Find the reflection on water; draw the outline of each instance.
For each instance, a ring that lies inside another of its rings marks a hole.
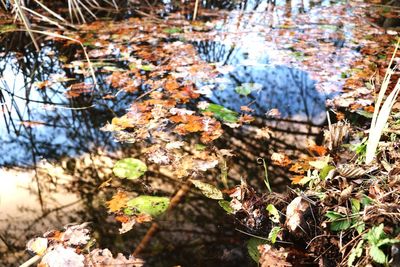
[[[257,158],[264,158],[269,159],[274,152],[283,152],[293,159],[297,158],[307,153],[307,143],[311,140],[315,142],[321,142],[321,129],[325,123],[326,113],[325,101],[334,95],[316,91],[315,83],[305,71],[281,65],[272,65],[267,55],[260,53],[255,49],[251,50],[244,47],[228,47],[216,42],[198,42],[194,44],[203,58],[208,61],[217,63],[222,74],[214,80],[210,80],[206,83],[199,84],[200,90],[212,88],[212,93],[208,96],[211,101],[236,111],[240,112],[242,106],[247,106],[253,110],[252,114],[257,118],[250,126],[237,129],[227,129],[220,146],[233,148],[236,155],[230,167],[230,175],[236,179],[240,179],[245,169],[250,181],[256,185],[262,185],[263,171],[257,163]],[[269,166],[269,175],[272,179],[272,183],[275,189],[283,190],[288,183],[288,175],[287,170],[273,166]],[[268,141],[257,136],[257,128],[268,126],[272,133]],[[241,89],[249,89],[242,95],[238,93]],[[276,115],[270,115],[271,111],[280,114]],[[253,48],[258,48],[257,44]]]
[[[76,52],[72,46],[66,48],[57,44],[45,43],[39,53],[26,48],[19,35],[9,36],[2,49],[0,92],[1,115],[0,130],[1,155],[0,159],[2,186],[0,190],[0,265],[13,266],[23,262],[29,257],[24,253],[25,240],[51,229],[59,228],[66,223],[91,221],[99,246],[125,253],[131,253],[149,229],[149,224],[135,226],[133,230],[123,235],[118,234],[118,226],[108,214],[104,206],[105,201],[111,198],[112,190],[98,187],[111,176],[111,169],[115,160],[128,156],[141,158],[141,144],[117,144],[110,133],[99,131],[101,127],[115,116],[124,113],[136,95],[127,93],[117,94],[116,99],[103,98],[109,94],[116,95],[116,91],[107,85],[104,73],[97,73],[99,91],[88,90],[77,97],[67,96],[68,88],[78,82],[89,82],[84,77],[61,67],[63,62],[70,62]],[[208,96],[209,100],[239,112],[241,107],[247,105],[254,110],[255,122],[242,128],[225,128],[224,137],[215,144],[221,148],[230,148],[236,156],[228,164],[231,184],[238,184],[241,177],[247,177],[251,184],[262,185],[263,169],[257,162],[257,158],[262,157],[268,159],[273,152],[284,152],[293,159],[307,152],[305,146],[307,138],[318,142],[321,127],[325,120],[325,100],[331,96],[315,90],[315,83],[306,72],[294,67],[281,64],[271,64],[270,58],[275,50],[265,45],[266,40],[251,32],[246,40],[234,45],[228,41],[237,37],[227,38],[221,42],[193,42],[202,58],[209,62],[216,62],[221,73],[216,79],[198,84],[199,90],[212,87],[214,91]],[[243,241],[247,237],[237,231],[218,204],[192,192],[186,196],[184,205],[180,205],[159,222],[160,229],[142,256],[150,266],[247,266],[252,264]],[[112,188],[121,187],[127,190],[141,193],[171,196],[178,190],[181,182],[160,172],[157,166],[150,166],[150,170],[141,183],[113,181]],[[220,7],[245,10],[266,10],[271,1],[202,1],[205,7],[215,8]],[[314,2],[278,1],[275,5],[287,8],[278,9],[274,15],[277,19],[310,10]],[[268,171],[273,187],[282,191],[287,184],[287,170],[270,164]],[[269,126],[272,132],[270,139],[259,139],[256,129]],[[247,96],[237,95],[236,88],[249,85],[253,87]],[[278,109],[281,115],[276,117],[265,115],[272,109]],[[41,89],[40,83],[51,80],[52,84]],[[170,1],[171,10],[175,9],[176,1]],[[330,3],[325,0],[321,5]]]

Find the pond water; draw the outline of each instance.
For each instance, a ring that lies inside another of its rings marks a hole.
[[[60,228],[66,223],[91,221],[95,237],[100,246],[109,248],[114,252],[131,253],[146,233],[151,224],[141,224],[122,236],[118,232],[118,225],[107,212],[105,201],[111,198],[111,192],[98,187],[112,175],[112,166],[116,160],[126,157],[141,157],[141,143],[132,144],[116,142],[112,133],[100,129],[114,117],[123,115],[137,97],[147,89],[143,86],[134,93],[115,91],[107,81],[108,73],[98,68],[96,74],[99,90],[84,88],[76,95],[69,93],[72,85],[78,82],[88,82],[89,78],[76,71],[79,63],[73,69],[63,66],[75,60],[80,47],[44,40],[40,51],[36,52],[25,35],[17,33],[4,37],[1,45],[0,76],[0,99],[2,119],[0,123],[0,175],[2,182],[0,189],[0,265],[17,266],[30,257],[24,250],[27,239],[52,229]],[[325,101],[337,95],[342,83],[341,74],[357,56],[357,46],[347,41],[351,36],[351,25],[327,27],[323,28],[314,22],[317,16],[324,16],[324,7],[331,7],[340,3],[328,1],[277,1],[273,13],[266,12],[271,5],[269,1],[240,2],[236,5],[221,1],[205,1],[200,18],[206,21],[216,16],[223,17],[212,24],[215,30],[207,31],[208,37],[198,37],[191,31],[188,35],[155,41],[150,39],[145,43],[146,49],[176,42],[185,42],[193,46],[199,59],[214,65],[219,74],[208,79],[201,79],[195,84],[203,100],[221,105],[239,113],[243,105],[253,109],[254,123],[238,128],[224,127],[224,134],[216,143],[217,148],[231,148],[235,155],[229,163],[230,185],[239,184],[243,175],[262,192],[264,171],[257,159],[261,157],[268,159],[273,152],[282,152],[294,159],[307,153],[306,140],[321,142],[321,131],[326,119]],[[149,266],[254,266],[247,253],[245,241],[248,236],[236,230],[239,226],[213,201],[207,199],[192,190],[185,198],[184,204],[175,209],[159,222],[159,231],[141,255]],[[330,47],[325,52],[334,68],[320,70],[306,60],[309,51],[299,52],[297,47],[287,42],[299,43],[299,35],[284,32],[276,25],[287,25],[281,29],[290,29],[290,22],[308,15],[311,22],[299,26],[298,33],[305,35],[311,33],[322,37],[322,42]],[[141,193],[171,195],[179,188],[180,182],[164,174],[155,166],[151,166],[149,173],[141,183],[117,182],[118,186]],[[287,169],[269,165],[268,171],[273,189],[282,191],[290,182]],[[119,59],[119,53],[112,53],[108,59],[113,68],[127,68],[129,62]],[[173,12],[171,17],[181,14],[191,15],[169,1],[164,9]],[[257,136],[257,129],[268,127],[273,134],[268,139]],[[141,47],[142,42],[130,39],[126,46],[134,50]],[[238,94],[239,87],[245,90],[246,94]],[[209,171],[205,175],[211,176],[218,172]],[[330,85],[321,91],[320,84]],[[41,84],[45,81],[54,81],[50,84]],[[270,13],[269,20],[264,17]],[[227,9],[215,11],[222,7]]]

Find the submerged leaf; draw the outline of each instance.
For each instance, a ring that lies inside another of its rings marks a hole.
[[[214,186],[210,184],[205,183],[198,180],[192,180],[192,182],[197,188],[201,190],[202,194],[209,198],[220,200],[218,199],[223,199],[223,193],[218,189]]]
[[[127,159],[118,160],[113,169],[113,173],[118,177],[121,178],[125,178],[129,179],[134,180],[140,177],[141,176],[147,171],[147,167],[145,163],[140,160],[132,158],[125,158]]]
[[[222,106],[215,104],[209,104],[207,108],[202,111],[207,112],[212,112],[215,118],[216,118],[225,122],[234,123],[236,123],[238,120],[238,113],[234,111],[228,109]]]
[[[162,197],[152,196],[143,195],[132,199],[127,202],[127,206],[131,208],[133,208],[139,212],[137,213],[144,213],[150,215],[154,217],[160,215],[166,211],[169,205],[170,201],[170,199],[166,197]]]
[[[240,95],[246,96],[250,94],[251,94],[252,90],[248,87],[246,87],[242,85],[243,86],[239,86],[235,88],[235,92]]]

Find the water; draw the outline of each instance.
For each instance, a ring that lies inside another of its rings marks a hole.
[[[24,250],[26,240],[50,229],[61,228],[65,223],[91,221],[99,245],[115,252],[131,253],[149,228],[149,224],[135,226],[133,230],[123,235],[118,234],[118,223],[108,214],[104,204],[116,192],[111,189],[99,189],[99,185],[111,177],[113,162],[124,157],[141,157],[142,144],[118,144],[110,133],[99,130],[114,117],[123,115],[134,99],[144,91],[144,85],[135,93],[119,93],[106,82],[109,73],[99,70],[97,74],[98,90],[87,89],[76,97],[67,97],[70,85],[80,82],[91,83],[90,79],[64,66],[74,60],[79,47],[46,41],[39,52],[34,51],[23,34],[8,35],[2,47],[0,93],[1,112],[0,133],[1,154],[0,159],[2,185],[0,191],[0,265],[11,266],[22,263],[29,257]],[[340,88],[343,81],[338,78],[355,54],[354,47],[347,47],[348,28],[343,36],[345,43],[343,50],[337,46],[337,39],[331,38],[332,30],[328,29],[324,40],[334,47],[335,55],[329,54],[335,68],[319,76],[313,65],[307,65],[306,55],[300,54],[304,61],[283,57],[288,54],[299,56],[297,48],[281,40],[287,38],[296,44],[298,35],[276,37],[274,32],[268,32],[268,25],[281,25],[282,20],[301,19],[304,14],[317,18],[316,8],[334,5],[330,2],[277,2],[271,17],[265,19],[270,2],[264,1],[241,2],[236,5],[219,1],[221,6],[209,0],[204,6],[210,8],[223,7],[233,12],[221,11],[222,19],[213,23],[218,33],[212,38],[195,36],[196,32],[190,32],[178,38],[165,38],[165,32],[145,43],[136,35],[125,38],[122,44],[115,41],[116,51],[106,61],[111,67],[127,69],[130,63],[123,59],[123,45],[131,53],[156,50],[167,42],[182,40],[193,45],[200,59],[216,65],[219,75],[196,82],[197,90],[204,91],[213,88],[212,94],[204,94],[201,99],[219,104],[238,112],[244,105],[254,110],[255,122],[240,128],[224,127],[224,136],[215,143],[218,148],[230,148],[236,156],[228,162],[231,185],[238,184],[243,176],[260,191],[265,191],[263,185],[264,169],[256,160],[260,157],[269,158],[273,152],[283,152],[293,159],[307,153],[306,144],[308,139],[321,142],[321,129],[325,123],[325,101],[338,93],[331,87]],[[215,201],[209,200],[191,191],[183,202],[159,223],[160,230],[142,255],[150,266],[249,266],[253,264],[247,254],[245,240],[249,237],[238,232],[231,217],[227,216]],[[142,194],[173,195],[182,183],[161,172],[157,166],[151,166],[148,174],[139,184],[114,179],[113,188],[119,187]],[[273,189],[282,191],[289,183],[287,169],[269,165],[268,171]],[[268,139],[257,137],[257,129],[268,126],[274,134]],[[236,88],[250,86],[251,90],[247,96],[238,95]],[[201,17],[207,19],[206,12],[216,15],[217,11],[203,9]],[[52,84],[40,90],[40,82],[52,80]],[[180,10],[168,1],[166,10]],[[220,175],[217,170],[204,174],[210,176]],[[189,9],[182,9],[181,13],[191,17]],[[321,84],[330,85],[329,90],[321,90]],[[279,110],[279,116],[271,114],[271,110]],[[319,31],[318,27],[310,25],[309,29]],[[307,28],[299,30],[303,34],[307,34]]]

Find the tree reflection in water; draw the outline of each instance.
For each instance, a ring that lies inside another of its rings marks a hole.
[[[243,170],[246,170],[246,176],[251,177],[250,181],[259,186],[262,185],[263,170],[257,163],[258,158],[264,158],[268,160],[273,152],[283,152],[291,158],[295,159],[307,153],[307,140],[310,139],[317,143],[322,142],[321,129],[325,123],[326,113],[325,100],[332,97],[316,90],[315,83],[306,72],[282,65],[274,66],[270,64],[267,56],[259,54],[255,51],[248,50],[238,47],[228,47],[216,42],[205,41],[194,43],[203,59],[209,62],[217,62],[221,64],[221,68],[231,65],[229,72],[218,77],[217,84],[212,81],[206,84],[199,84],[199,86],[210,86],[214,88],[213,94],[208,98],[213,102],[239,112],[241,106],[248,106],[255,111],[251,114],[257,118],[250,126],[236,129],[226,129],[224,137],[218,144],[222,147],[235,148],[234,153],[238,156],[233,159],[231,174],[237,181],[243,174]],[[288,170],[270,165],[268,172],[276,189],[283,190],[288,183]],[[273,133],[269,140],[261,140],[256,137],[255,129],[265,127],[269,127]],[[248,86],[249,84],[258,87],[247,96],[241,96],[234,90],[240,86]],[[273,109],[279,110],[280,117],[268,116],[269,111]],[[255,65],[245,63],[248,58],[256,59]]]
[[[2,197],[15,194],[16,198],[0,203],[0,241],[1,265],[12,266],[23,262],[28,257],[23,250],[27,239],[51,229],[59,228],[66,223],[91,221],[99,246],[126,253],[132,252],[147,231],[149,224],[135,226],[133,230],[123,235],[118,234],[118,225],[108,215],[104,205],[114,191],[108,188],[99,188],[100,184],[111,177],[111,168],[115,160],[128,156],[141,158],[141,144],[120,144],[115,142],[110,134],[98,130],[115,116],[123,114],[135,96],[134,94],[121,94],[114,100],[104,100],[101,93],[116,93],[105,83],[105,73],[97,73],[100,92],[88,92],[74,98],[67,98],[64,93],[71,84],[84,81],[83,77],[61,67],[60,58],[72,59],[77,50],[72,47],[66,48],[53,43],[46,43],[39,52],[27,49],[20,35],[7,35],[3,41],[8,47],[2,47],[0,98],[3,118],[0,129],[0,140],[3,153],[0,155],[1,175],[8,192],[2,191]],[[194,44],[206,60],[236,66],[233,70],[221,77],[228,81],[224,91],[217,90],[208,100],[240,112],[240,106],[252,103],[256,119],[253,125],[238,129],[225,128],[224,137],[216,143],[218,147],[233,149],[235,156],[229,164],[231,184],[238,184],[242,175],[262,191],[263,167],[256,163],[259,157],[269,158],[272,152],[283,152],[294,158],[306,153],[305,142],[307,138],[317,139],[324,120],[326,97],[315,90],[314,85],[305,72],[283,66],[262,68],[241,64],[248,54],[240,49],[226,49],[215,42]],[[178,264],[185,266],[250,266],[242,234],[237,232],[219,205],[191,191],[185,198],[185,202],[159,221],[160,229],[143,255],[151,266],[172,266]],[[150,166],[150,170],[141,183],[113,181],[112,188],[120,187],[141,193],[172,196],[182,183],[160,172],[156,166]],[[281,190],[288,184],[287,170],[269,164],[269,174],[273,188]],[[233,88],[244,83],[255,83],[263,85],[261,92],[253,92],[247,97],[238,97]],[[61,74],[76,80],[59,82],[44,89],[35,89],[34,82],[49,80],[53,74]],[[256,139],[254,128],[269,126],[274,134],[269,140]],[[268,118],[264,115],[272,108],[278,108],[281,113],[281,118]],[[217,170],[204,175],[220,175]],[[15,51],[24,51],[22,55]]]

